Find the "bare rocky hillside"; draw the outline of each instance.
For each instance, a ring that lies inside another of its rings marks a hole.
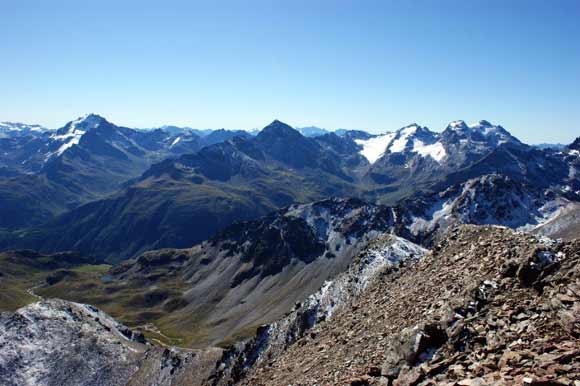
[[[334,313],[333,317],[316,326],[280,355],[264,362],[240,382],[245,385],[462,385],[578,385],[580,372],[580,242],[561,243],[497,227],[462,226],[449,232],[445,241],[436,246],[433,252],[418,263],[399,269],[386,270],[358,297]]]

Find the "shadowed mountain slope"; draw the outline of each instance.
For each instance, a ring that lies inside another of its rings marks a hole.
[[[76,286],[74,279],[38,289],[43,296],[64,296],[68,299],[95,304],[132,325],[153,322],[163,330],[166,335],[183,338],[180,345],[205,346],[209,344],[222,344],[251,334],[257,326],[280,317],[299,301],[318,289],[326,280],[343,271],[368,242],[391,228],[394,223],[389,210],[352,199],[348,200],[326,200],[312,204],[293,206],[253,221],[236,223],[214,237],[189,249],[181,250],[170,249],[147,252],[135,260],[129,260],[112,268],[99,288],[92,288],[88,291]],[[186,333],[192,324],[197,327]]]

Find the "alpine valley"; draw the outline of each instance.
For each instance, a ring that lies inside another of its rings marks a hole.
[[[580,374],[580,136],[568,145],[534,146],[523,143],[503,127],[483,120],[473,124],[455,120],[437,132],[416,123],[378,135],[359,130],[330,131],[316,127],[293,128],[277,119],[259,131],[198,129],[170,126],[142,130],[119,126],[91,113],[54,130],[22,123],[0,122],[0,312],[0,386],[345,385],[579,385]]]

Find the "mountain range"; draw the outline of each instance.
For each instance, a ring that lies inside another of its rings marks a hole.
[[[10,139],[20,146],[5,145],[10,155],[1,160],[6,178],[1,179],[0,196],[3,230],[0,234],[0,248],[30,248],[49,253],[64,250],[73,250],[102,259],[117,261],[135,256],[147,250],[169,247],[185,248],[204,240],[235,221],[254,219],[278,208],[295,203],[306,203],[331,197],[355,197],[382,204],[391,204],[414,195],[440,191],[482,175],[497,173],[510,177],[512,181],[543,189],[553,188],[573,197],[580,188],[577,177],[571,172],[579,165],[573,147],[562,151],[538,149],[524,144],[502,127],[483,121],[471,126],[462,121],[451,122],[440,134],[415,124],[381,135],[350,131],[307,137],[282,122],[274,121],[254,136],[242,132],[219,130],[200,136],[186,129],[140,131],[116,126],[95,114],[71,122],[49,135],[42,131]],[[33,152],[28,150],[27,140],[34,143]]]
[[[0,310],[14,312],[0,315],[0,376],[11,384],[65,385],[288,384],[293,378],[304,384],[413,384],[459,377],[454,369],[470,361],[462,353],[481,355],[481,345],[498,360],[485,368],[506,381],[516,365],[506,368],[493,342],[504,340],[527,319],[516,303],[539,305],[531,310],[537,320],[561,320],[550,327],[535,321],[530,326],[559,344],[553,351],[566,356],[569,336],[576,336],[574,312],[580,304],[573,282],[580,222],[580,138],[562,148],[529,146],[500,126],[483,120],[473,124],[455,120],[438,133],[415,123],[377,136],[358,130],[328,131],[314,127],[295,129],[277,119],[258,132],[195,129],[171,126],[145,130],[120,127],[93,113],[53,130],[17,123],[0,124]],[[481,313],[483,309],[506,318],[501,326]],[[549,312],[544,288],[563,303],[550,303],[556,315]],[[560,360],[552,356],[545,361],[551,366]],[[507,311],[490,298],[509,304]],[[490,329],[497,330],[500,337],[490,336]],[[531,342],[527,351],[540,350]],[[478,326],[461,328],[468,321]]]
[[[237,135],[244,135],[244,132],[215,131],[203,137],[189,132],[172,133],[161,129],[145,131],[116,126],[98,115],[90,114],[68,123],[58,130],[50,131],[36,125],[4,124],[0,128],[0,149],[0,172],[3,177],[0,183],[0,227],[11,229],[40,224],[81,205],[107,196],[119,190],[130,180],[138,177],[153,164],[167,158],[196,151],[207,145],[223,141]]]

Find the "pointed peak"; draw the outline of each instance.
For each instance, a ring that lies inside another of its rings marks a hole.
[[[394,134],[399,138],[419,138],[429,141],[429,138],[433,138],[437,135],[431,131],[427,127],[421,126],[416,123],[411,124],[406,126],[398,130]]]
[[[276,119],[271,123],[262,129],[259,135],[297,135],[302,136],[298,131],[294,129],[290,126]]]
[[[467,125],[463,120],[451,122],[442,134],[444,138],[454,138],[458,137],[463,140],[479,142],[487,142],[488,145],[494,148],[505,143],[522,144],[517,138],[513,136],[504,128],[500,125],[495,125],[486,120],[481,120],[476,123],[474,123]]]
[[[76,134],[83,134],[89,131],[97,128],[105,124],[111,125],[106,119],[96,114],[87,114],[67,123],[65,126],[57,130],[53,136],[55,138]]]
[[[577,137],[568,147],[569,149],[574,150],[580,151],[580,137]]]
[[[292,127],[285,123],[277,119],[275,119],[268,125],[264,128],[284,128],[288,128],[292,129]]]
[[[85,125],[97,125],[103,123],[103,122],[107,122],[106,119],[99,115],[93,113],[89,113],[74,120],[73,123],[77,125],[81,124]]]

